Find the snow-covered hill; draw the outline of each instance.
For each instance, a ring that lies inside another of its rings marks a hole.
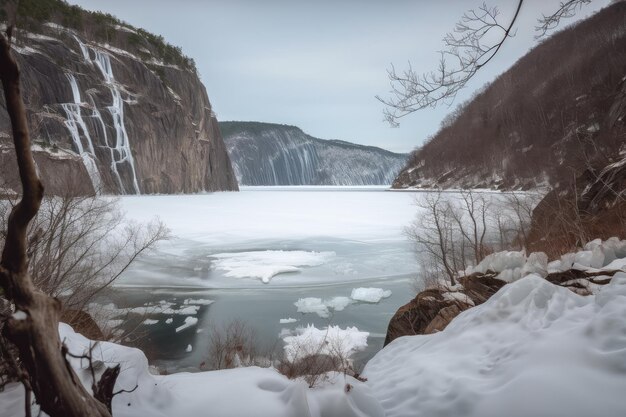
[[[393,153],[380,148],[365,146],[337,140],[324,140],[311,137],[298,128],[293,126],[253,122],[221,122],[219,123],[236,176],[240,185],[389,185],[406,162],[406,155]]]

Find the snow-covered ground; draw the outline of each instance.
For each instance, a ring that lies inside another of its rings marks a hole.
[[[626,401],[622,398],[626,385],[626,242],[613,238],[604,242],[597,240],[588,243],[581,251],[564,255],[551,263],[543,253],[501,252],[490,255],[467,273],[495,271],[500,279],[511,282],[483,304],[461,313],[439,334],[399,337],[369,361],[363,373],[387,416],[479,416],[483,417],[590,416],[616,417],[626,415]],[[575,269],[591,272],[618,271],[612,278],[608,276],[596,277],[612,279],[607,286],[591,284],[579,278],[576,283],[590,291],[593,295],[581,296],[566,288],[552,284],[543,278],[550,272],[560,272]]]
[[[592,287],[593,295],[582,296],[546,281],[534,271],[520,278],[512,271],[523,268],[530,258],[533,264],[543,256],[530,256],[521,262],[509,253],[495,254],[488,263],[499,264],[504,277],[514,278],[485,303],[461,313],[441,332],[429,335],[407,336],[396,339],[369,362],[362,374],[367,380],[363,382],[342,374],[330,374],[312,389],[302,380],[289,380],[274,369],[253,367],[222,371],[183,373],[161,376],[151,374],[145,357],[140,350],[102,342],[92,352],[107,365],[120,363],[123,367],[115,389],[137,390],[120,394],[113,399],[113,416],[163,416],[194,417],[210,413],[217,416],[309,416],[314,417],[366,416],[551,417],[620,417],[626,415],[626,273],[625,243],[614,240],[607,243],[592,242],[582,251],[564,257],[551,267],[564,267],[570,259],[588,269],[593,262],[604,271],[609,264],[621,268],[606,286]],[[336,348],[346,357],[367,345],[367,334],[355,328],[330,326],[324,330],[304,325],[293,334],[285,336],[287,358],[304,349],[327,353]],[[23,414],[22,386],[12,383],[0,396],[0,416],[18,416]],[[61,324],[59,333],[71,352],[79,356],[90,348],[90,341]],[[85,361],[69,358],[86,387],[92,385]]]
[[[208,415],[240,417],[257,416],[277,417],[368,416],[384,416],[382,409],[368,388],[352,377],[341,374],[330,375],[323,385],[311,390],[303,380],[289,380],[272,368],[249,367],[229,370],[195,373],[180,373],[164,376],[152,375],[144,354],[138,350],[102,341],[93,351],[94,359],[101,360],[108,365],[120,363],[122,368],[115,389],[137,390],[116,395],[113,400],[113,417],[195,417]],[[11,384],[0,395],[0,415],[11,417],[23,416],[24,411],[23,389],[20,384]],[[72,353],[86,353],[93,342],[74,332],[69,326],[61,324],[60,335]],[[91,387],[91,378],[86,361],[72,358],[71,363],[81,380],[87,387]],[[360,338],[358,334],[351,334],[356,339]],[[38,415],[35,405],[33,415]]]
[[[592,416],[615,417],[626,415],[626,402],[623,397],[626,387],[626,273],[618,273],[607,286],[600,289],[596,295],[584,297],[550,283],[535,274],[529,275],[504,287],[486,303],[466,311],[454,319],[443,332],[431,335],[398,338],[374,357],[365,368],[364,374],[373,393],[385,410],[386,416],[460,416],[501,417]]]

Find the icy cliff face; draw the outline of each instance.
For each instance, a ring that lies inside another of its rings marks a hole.
[[[273,124],[252,122],[219,122],[238,182],[244,185],[389,185],[405,163],[406,155],[393,153],[379,148],[364,146],[336,140],[322,140],[309,136],[297,127]]]
[[[96,192],[112,194],[181,193],[237,189],[237,183],[204,87],[193,69],[164,63],[155,58],[145,34],[126,27],[109,27],[113,31],[121,31],[116,38],[121,44],[116,46],[92,39],[89,31],[81,32],[50,23],[45,23],[30,31],[18,31],[12,48],[22,70],[22,90],[27,109],[35,155],[47,193],[52,194],[66,193],[89,194]],[[5,188],[18,189],[8,115],[0,108],[0,181]],[[120,47],[133,45],[141,51],[141,56]],[[0,98],[0,107],[4,107],[4,100]],[[131,43],[128,39],[129,34],[134,36]]]

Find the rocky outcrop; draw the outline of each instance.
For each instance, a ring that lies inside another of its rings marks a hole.
[[[594,272],[571,269],[566,271],[551,273],[546,276],[546,280],[554,284],[570,289],[571,291],[584,296],[592,294],[592,290],[593,286],[607,285],[613,276],[620,271],[616,270]]]
[[[431,334],[441,331],[457,316],[462,312],[477,305],[484,303],[507,283],[497,277],[498,273],[488,271],[484,273],[479,272],[459,278],[459,285],[453,288],[442,286],[423,290],[411,301],[398,309],[389,323],[385,341],[385,346],[398,337],[423,334]],[[599,286],[608,284],[611,277],[620,271],[614,270],[603,270],[598,272],[571,269],[547,274],[544,279],[552,283],[566,288],[580,295],[590,295]]]
[[[385,346],[396,338],[407,335],[430,334],[443,330],[451,320],[463,311],[475,305],[482,304],[507,283],[494,277],[496,274],[489,272],[485,274],[476,273],[459,279],[460,285],[453,290],[443,287],[429,288],[417,294],[415,298],[405,305],[399,308],[390,321],[385,340]]]
[[[76,30],[48,22],[17,32],[13,49],[20,65],[23,96],[26,104],[35,156],[47,192],[54,194],[73,192],[83,194],[97,191],[114,194],[165,193],[183,193],[237,189],[237,183],[206,91],[193,68],[165,62],[159,56],[160,45],[154,36],[130,27],[104,23],[109,42],[95,35],[101,27]],[[16,177],[11,165],[10,123],[5,110],[0,108],[0,144],[2,164],[0,174],[5,188],[15,188]]]
[[[239,183],[243,185],[389,185],[406,160],[406,155],[393,153],[376,147],[365,146],[337,140],[324,140],[311,137],[298,128],[293,126],[254,122],[220,122],[220,127]]]

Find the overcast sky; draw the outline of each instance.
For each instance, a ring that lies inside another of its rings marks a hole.
[[[442,39],[468,8],[481,6],[483,0],[262,0],[69,0],[87,9],[108,12],[133,25],[163,36],[169,43],[180,46],[185,54],[194,58],[219,120],[249,120],[296,125],[312,136],[327,139],[341,139],[406,153],[437,131],[441,120],[451,109],[446,106],[422,111],[404,118],[399,128],[391,128],[382,121],[382,104],[375,99],[376,95],[385,95],[389,88],[386,70],[391,63],[402,69],[409,60],[418,72],[428,71],[436,65]],[[508,40],[498,57],[480,71],[478,76],[457,99],[453,106],[470,96],[472,92],[508,68],[536,43],[534,28],[537,17],[558,8],[559,0],[526,0],[518,23],[516,36]],[[487,0],[487,4],[499,6],[503,21],[510,18],[517,0]],[[610,0],[595,0],[577,15],[576,19],[583,18],[608,4]]]

